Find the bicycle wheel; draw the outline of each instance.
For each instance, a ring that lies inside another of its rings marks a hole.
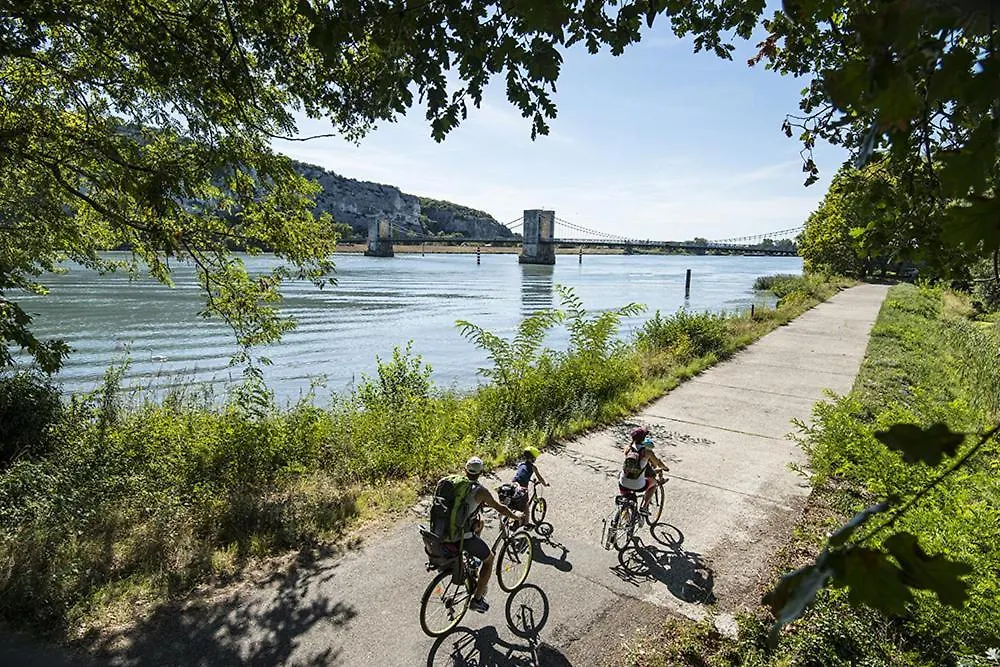
[[[434,637],[443,635],[458,625],[467,611],[473,592],[468,580],[464,578],[460,584],[452,582],[452,571],[443,571],[436,575],[424,591],[421,601],[420,616],[421,629],[429,636]]]
[[[505,540],[497,556],[496,572],[500,588],[506,592],[510,592],[518,588],[526,579],[531,566],[533,554],[533,543],[527,532],[521,530],[513,534]]]
[[[537,496],[534,501],[530,509],[530,515],[532,522],[536,525],[543,522],[547,509],[547,503],[544,497]]]
[[[648,525],[651,526],[657,524],[662,513],[664,501],[664,493],[662,483],[658,483],[654,486],[654,490],[648,507],[649,513],[645,518]]]
[[[626,548],[631,540],[634,532],[634,508],[630,505],[621,505],[618,509],[614,522],[614,531],[612,535],[612,541],[615,547],[619,550]]]

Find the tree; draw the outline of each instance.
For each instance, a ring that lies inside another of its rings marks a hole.
[[[13,363],[11,347],[26,349],[47,372],[58,369],[70,348],[62,341],[38,341],[15,297],[24,290],[45,292],[37,278],[68,257],[100,271],[143,271],[168,284],[172,260],[194,261],[207,300],[204,314],[224,317],[244,347],[272,341],[293,324],[276,313],[280,282],[289,277],[308,278],[322,286],[330,278],[336,234],[328,219],[311,215],[317,187],[295,173],[288,159],[269,150],[269,139],[295,135],[294,110],[331,121],[336,134],[357,140],[379,122],[391,121],[419,101],[424,103],[433,136],[439,141],[465,117],[468,105],[479,105],[485,84],[495,75],[505,77],[508,97],[531,122],[532,135],[545,132],[556,112],[550,98],[562,59],[557,48],[583,41],[593,53],[607,45],[615,54],[639,39],[641,27],[665,9],[642,0],[628,0],[606,10],[604,2],[501,3],[478,0],[344,2],[216,0],[194,3],[177,0],[99,0],[83,4],[66,0],[24,0],[0,4],[0,257],[0,367]],[[265,275],[251,276],[232,249],[273,252],[287,263]],[[123,246],[134,252],[130,262],[110,262],[99,251]]]
[[[811,153],[817,137],[851,149],[857,166],[862,167],[881,149],[891,154],[896,179],[921,196],[911,197],[914,212],[921,208],[941,207],[946,241],[986,256],[1000,249],[1000,201],[997,197],[1000,105],[1000,58],[996,52],[1000,14],[991,0],[893,0],[878,3],[817,0],[785,0],[783,10],[762,23],[770,33],[751,63],[762,62],[779,73],[812,77],[801,98],[801,114],[789,116],[783,128],[790,137],[797,128],[805,148],[807,184],[817,177]]]
[[[968,253],[956,248],[949,248],[942,242],[944,211],[940,203],[927,196],[925,188],[934,187],[927,173],[911,175],[918,182],[902,180],[897,174],[906,172],[889,155],[878,155],[860,170],[846,164],[839,170],[820,206],[806,221],[799,248],[806,270],[836,273],[861,278],[877,274],[881,275],[904,264],[920,264],[929,278],[965,278],[971,261]]]

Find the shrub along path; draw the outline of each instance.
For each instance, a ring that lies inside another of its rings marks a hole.
[[[102,655],[116,664],[279,664],[386,665],[505,664],[592,665],[630,630],[643,610],[660,609],[698,618],[713,607],[722,617],[754,604],[759,578],[767,574],[769,557],[785,542],[809,491],[806,480],[788,467],[805,459],[789,435],[793,419],[806,420],[825,389],[847,393],[865,353],[868,335],[886,292],[885,286],[863,285],[842,292],[733,357],[694,378],[623,423],[581,437],[543,453],[538,467],[553,486],[545,490],[554,535],[538,544],[528,587],[507,597],[493,583],[485,616],[470,611],[459,630],[437,642],[423,635],[418,624],[419,598],[429,579],[417,530],[419,514],[367,537],[364,545],[342,556],[298,564],[219,599],[160,609],[142,624],[105,640]],[[620,554],[600,548],[601,520],[610,514],[625,433],[637,423],[652,428],[660,455],[671,467],[662,524],[639,532],[636,546]],[[518,637],[504,618],[530,607],[540,631],[531,637]],[[487,539],[497,534],[495,525],[486,528]],[[505,482],[510,470],[499,471]]]

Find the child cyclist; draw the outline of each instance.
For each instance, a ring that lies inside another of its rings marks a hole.
[[[655,446],[649,432],[643,428],[636,428],[630,433],[631,441],[624,449],[625,462],[619,476],[619,491],[622,496],[631,493],[645,492],[639,510],[640,514],[649,515],[649,507],[656,481],[656,474],[670,470],[652,451]]]
[[[540,454],[539,450],[532,446],[526,446],[522,452],[522,457],[518,464],[512,480],[516,486],[509,506],[516,511],[526,512],[528,499],[528,485],[533,475],[544,486],[549,486],[537,469],[535,462]],[[521,520],[523,525],[527,523],[527,514]]]

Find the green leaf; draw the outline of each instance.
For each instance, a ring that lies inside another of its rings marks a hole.
[[[833,585],[847,588],[849,599],[855,605],[864,604],[888,613],[899,615],[905,613],[907,603],[912,600],[912,593],[903,582],[903,573],[897,565],[890,561],[885,553],[871,549],[858,547],[847,550],[844,555],[835,565],[835,574]]]
[[[928,86],[928,101],[933,102],[940,102],[950,100],[958,95],[968,83],[972,75],[972,68],[975,62],[975,55],[970,51],[960,46],[952,49],[941,58],[941,64],[939,69],[930,74]]]
[[[817,559],[816,563],[788,573],[781,577],[775,587],[764,596],[763,601],[774,613],[776,620],[769,632],[768,641],[771,646],[776,645],[780,628],[800,617],[815,598],[816,594],[822,589],[833,574],[830,560],[838,554],[824,550]]]
[[[968,597],[968,584],[959,578],[971,573],[974,569],[966,563],[948,560],[944,555],[929,556],[920,546],[916,537],[909,533],[898,533],[891,536],[884,542],[884,546],[901,565],[903,574],[902,581],[909,587],[934,591],[942,603],[959,609]]]
[[[964,440],[964,434],[952,432],[945,424],[937,423],[925,429],[913,424],[894,424],[888,431],[878,431],[874,434],[876,438],[890,449],[901,453],[904,460],[910,463],[920,461],[930,466],[935,466],[940,463],[943,455],[954,456],[958,447]]]
[[[828,69],[823,74],[823,79],[826,90],[835,106],[842,110],[860,107],[869,83],[868,65],[863,61],[854,60],[846,63],[839,69]]]
[[[986,255],[1000,248],[1000,201],[994,197],[973,197],[966,203],[953,206],[947,210],[943,232],[945,240],[979,250]]]
[[[915,83],[911,76],[900,68],[891,72],[888,85],[875,96],[874,105],[879,108],[878,117],[882,128],[906,128],[920,112],[922,104],[917,92]]]
[[[996,134],[990,122],[984,121],[979,124],[971,134],[967,143],[961,150],[940,151],[937,156],[941,164],[939,174],[944,192],[953,197],[964,197],[970,192],[979,193],[985,188],[997,158]]]

